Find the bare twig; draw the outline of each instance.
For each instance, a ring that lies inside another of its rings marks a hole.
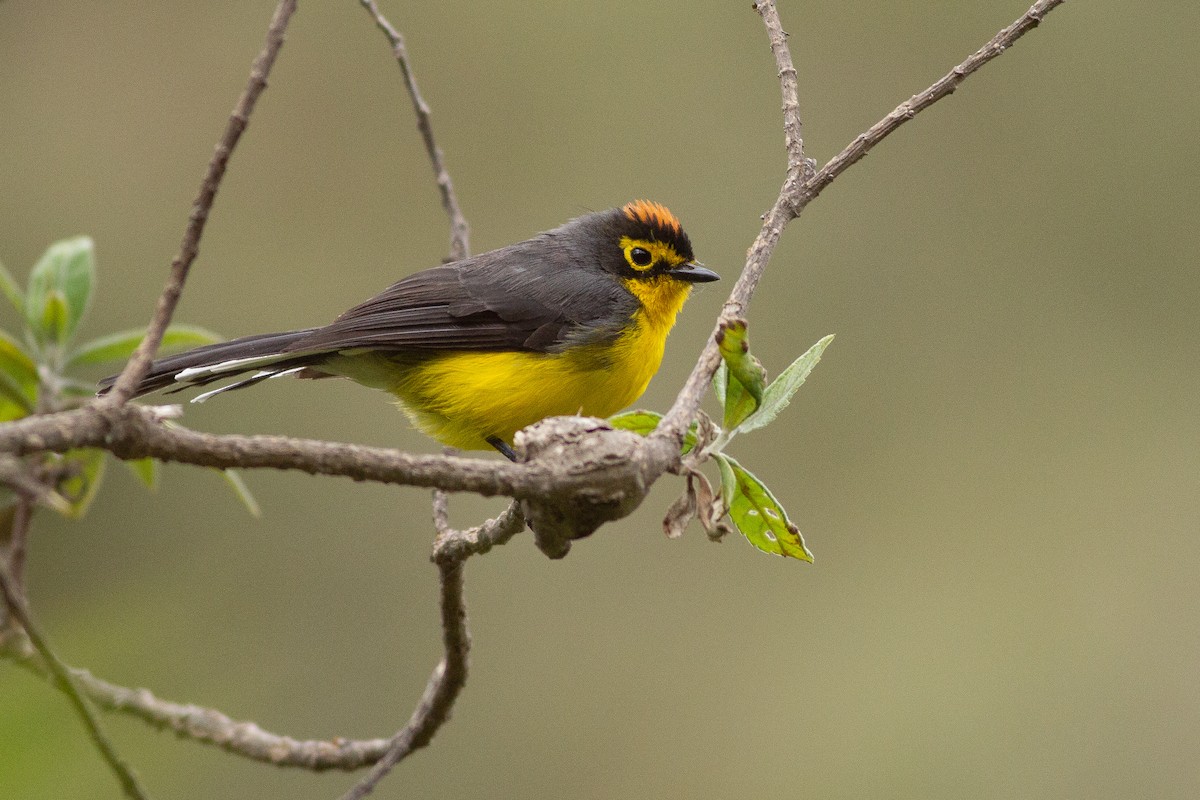
[[[753,7],[762,15],[777,63],[783,95],[784,122],[789,162],[785,181],[774,204],[764,217],[763,225],[748,253],[746,263],[724,306],[714,330],[686,383],[653,437],[678,445],[700,405],[720,361],[715,338],[723,322],[742,316],[785,227],[842,172],[865,155],[869,150],[918,113],[954,91],[966,77],[997,56],[1040,22],[1043,16],[1066,0],[1039,0],[1012,24],[1003,29],[985,45],[928,88],[903,103],[864,133],[857,137],[819,171],[813,174],[803,153],[795,74],[774,0],[762,0]]]
[[[448,493],[440,489],[435,489],[432,494],[432,515],[437,538],[454,534],[449,522],[449,498]]]
[[[374,0],[359,0],[391,43],[393,53],[398,63],[417,118],[417,123],[433,168],[443,207],[450,219],[450,260],[464,259],[469,253],[469,227],[458,203],[451,178],[445,166],[443,153],[436,143],[432,129],[431,110],[421,94],[415,79],[403,37],[380,12]]]
[[[868,151],[899,127],[936,102],[952,93],[971,74],[988,62],[1000,55],[1019,38],[1040,24],[1045,15],[1066,0],[1038,0],[1019,18],[1001,31],[981,48],[929,87],[903,103],[844,148],[801,188],[798,211],[818,196],[823,189],[850,166],[866,155]]]
[[[486,521],[481,525],[464,530],[453,530],[447,525],[445,529],[439,528],[439,534],[434,543],[432,559],[438,563],[463,560],[470,556],[485,553],[494,547],[507,543],[511,538],[525,529],[525,520],[519,502],[514,501],[497,517]]]
[[[14,507],[9,540],[7,546],[7,569],[14,593],[21,598],[25,597],[24,569],[26,560],[28,536],[34,505],[34,499],[23,495],[18,497]]]
[[[18,593],[6,565],[0,564],[0,591],[10,618],[20,624],[33,646],[40,655],[58,688],[65,694],[87,730],[89,736],[119,781],[126,796],[138,800],[148,800],[149,795],[142,787],[130,768],[121,758],[99,724],[96,715],[75,684],[66,665],[59,659],[31,619],[23,599]]]
[[[470,644],[463,589],[463,561],[447,561],[438,564],[441,581],[441,611],[445,654],[429,681],[421,701],[407,724],[393,737],[389,751],[372,768],[366,777],[343,796],[341,800],[359,800],[369,794],[394,766],[414,751],[428,745],[439,728],[449,717],[450,710],[466,682]]]
[[[345,798],[361,798],[369,794],[397,763],[414,750],[426,745],[440,726],[446,721],[466,678],[469,639],[463,596],[463,561],[468,553],[459,559],[438,561],[442,590],[442,620],[445,655],[430,677],[425,693],[406,726],[394,736],[390,747],[365,778],[347,792]],[[403,37],[380,12],[374,0],[359,0],[389,41],[403,77],[450,224],[449,261],[461,260],[469,255],[469,227],[458,203],[452,181],[432,130],[431,111],[417,85]],[[433,492],[433,518],[438,541],[456,536],[449,523],[448,494],[441,487]],[[446,456],[456,456],[456,450],[447,447]]]
[[[798,79],[787,41],[788,35],[783,29],[774,0],[765,0],[755,4],[754,8],[761,16],[767,31],[772,54],[775,58],[782,97],[782,109],[788,170],[800,169],[802,179],[807,180],[815,173],[815,162],[805,156],[798,96]]]
[[[191,704],[181,704],[158,698],[148,690],[123,687],[100,679],[84,669],[67,668],[78,688],[95,704],[106,711],[122,713],[141,720],[156,728],[169,730],[194,741],[215,746],[228,752],[280,767],[298,767],[315,771],[334,770],[356,771],[375,762],[392,746],[389,738],[354,740],[339,738],[328,740],[299,740],[265,731],[253,722],[235,720],[216,710]],[[43,677],[51,676],[47,663],[21,635],[0,640],[0,655]]]
[[[264,47],[253,63],[248,83],[238,101],[208,166],[186,228],[180,251],[172,261],[170,276],[159,299],[145,336],[106,397],[96,402],[119,406],[128,401],[149,369],[180,298],[190,267],[198,252],[200,240],[217,192],[230,157],[248,123],[258,97],[266,87],[268,74],[283,43],[285,29],[296,7],[296,0],[280,0],[268,29]]]

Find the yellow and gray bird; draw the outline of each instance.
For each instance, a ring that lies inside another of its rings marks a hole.
[[[463,449],[495,449],[515,459],[510,445],[516,431],[548,416],[578,414],[606,417],[630,405],[642,394],[661,363],[668,334],[694,284],[718,280],[718,275],[695,260],[691,244],[678,219],[661,204],[639,199],[619,208],[588,214],[520,243],[411,274],[322,327],[249,336],[157,359],[136,390],[139,395],[169,387],[178,390],[243,375],[249,376],[197,396],[192,402],[287,374],[305,378],[343,377],[393,394],[416,428],[442,443]],[[102,382],[102,393],[113,385],[111,377]]]

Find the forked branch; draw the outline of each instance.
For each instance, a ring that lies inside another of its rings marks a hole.
[[[626,465],[580,473],[554,461],[514,464],[446,456],[413,456],[393,450],[273,437],[215,436],[165,426],[155,411],[122,405],[147,368],[180,295],[229,155],[240,136],[280,46],[295,0],[281,0],[247,87],[210,164],[181,246],[146,338],[104,404],[73,412],[32,418],[0,427],[0,451],[16,454],[90,446],[107,449],[124,459],[149,455],[159,459],[212,466],[270,467],[367,480],[542,500],[549,493],[601,488],[626,482],[633,475],[647,485],[678,462],[678,444],[698,409],[720,359],[714,341],[709,340],[672,408],[641,454]],[[428,743],[465,682],[469,644],[462,598],[462,560],[505,541],[525,524],[516,502],[499,517],[469,531],[452,531],[441,521],[434,556],[441,578],[444,655],[409,723],[392,738],[360,742],[304,743],[262,732],[252,723],[239,723],[210,710],[166,703],[145,692],[114,687],[79,671],[72,673],[77,684],[101,706],[126,712],[249,757],[313,769],[355,768],[375,761],[378,767],[346,796],[362,798],[399,759]],[[723,309],[720,321],[743,315],[784,228],[841,173],[913,116],[952,92],[964,79],[1007,48],[1065,0],[1040,0],[1016,21],[930,87],[906,101],[858,137],[818,171],[804,153],[796,74],[774,0],[763,0],[754,6],[763,18],[780,79],[788,166],[785,181],[748,253],[746,263]],[[360,0],[389,38],[409,88],[452,226],[452,255],[466,252],[466,229],[429,124],[428,108],[416,90],[402,40],[370,0]],[[19,659],[42,671],[52,668],[25,649]],[[11,637],[0,649],[11,657],[15,651]],[[200,719],[216,721],[213,726],[193,724]]]

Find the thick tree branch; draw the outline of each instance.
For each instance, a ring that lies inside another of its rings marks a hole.
[[[216,468],[269,468],[301,471],[315,475],[339,475],[362,481],[471,492],[486,496],[500,495],[531,500],[609,483],[607,476],[624,481],[632,473],[652,473],[657,465],[647,462],[619,463],[609,454],[595,458],[587,451],[575,454],[572,463],[541,459],[519,464],[499,460],[438,455],[414,455],[391,449],[269,435],[214,435],[163,424],[173,407],[149,407],[130,405],[119,408],[92,407],[28,418],[0,426],[0,451],[19,455],[47,451],[61,452],[78,447],[99,447],[127,460],[145,457]],[[593,432],[607,429],[601,421],[594,421]]]
[[[284,32],[296,6],[296,0],[280,0],[268,29],[264,47],[253,63],[247,85],[239,99],[211,159],[192,209],[179,252],[172,262],[170,275],[157,304],[145,337],[119,376],[111,391],[99,402],[118,407],[128,401],[149,369],[178,303],[192,263],[198,253],[200,240],[217,192],[230,157],[248,123],[258,98],[267,85],[267,78],[284,40]]]

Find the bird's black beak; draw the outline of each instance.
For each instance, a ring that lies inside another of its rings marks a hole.
[[[720,276],[716,273],[698,262],[693,261],[679,266],[675,268],[671,271],[671,275],[679,280],[693,283],[710,282],[719,280]]]

